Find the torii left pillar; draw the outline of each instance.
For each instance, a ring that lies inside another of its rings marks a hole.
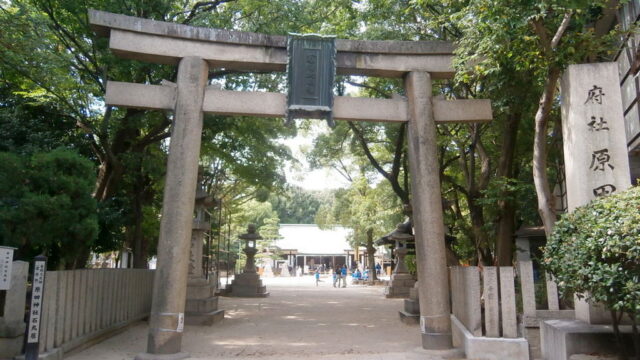
[[[157,254],[158,264],[155,277],[148,338],[147,352],[136,356],[136,360],[163,360],[184,359],[190,356],[181,350],[187,282],[191,233],[197,178],[203,119],[202,107],[205,87],[208,79],[208,64],[199,57],[185,57],[179,63],[177,79],[177,91],[163,199],[163,205]]]

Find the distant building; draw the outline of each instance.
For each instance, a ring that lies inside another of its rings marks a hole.
[[[625,120],[631,178],[633,184],[637,184],[637,180],[640,176],[640,77],[640,35],[637,31],[631,33],[627,38],[622,39],[619,51],[615,56],[615,60],[618,64]],[[611,28],[615,23],[619,24],[623,30],[628,30],[637,25],[640,14],[640,0],[633,0],[620,5],[617,11],[611,10],[605,15],[601,23],[596,25],[607,29]],[[615,1],[614,5],[619,5],[620,1]]]
[[[336,226],[328,230],[323,230],[314,224],[280,224],[279,233],[283,238],[276,241],[275,243],[284,259],[277,261],[277,267],[286,262],[293,269],[300,267],[305,271],[314,270],[319,267],[332,268],[346,264],[349,269],[356,265],[355,252],[347,241],[353,230],[340,226]],[[362,264],[366,259],[366,248],[361,248],[358,252],[358,264]]]

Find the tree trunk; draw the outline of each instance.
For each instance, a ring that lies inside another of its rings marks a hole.
[[[556,214],[554,202],[548,179],[547,168],[547,144],[548,120],[554,97],[557,83],[561,74],[561,70],[556,67],[551,67],[548,72],[543,92],[540,98],[539,105],[535,118],[535,128],[533,158],[533,175],[538,201],[538,210],[544,226],[547,237],[550,236],[556,221]]]
[[[614,334],[616,342],[618,346],[619,352],[619,356],[620,360],[628,360],[627,352],[624,347],[623,342],[622,336],[620,332],[619,325],[619,321],[618,312],[615,310],[610,310],[611,315]]]
[[[131,241],[133,256],[133,268],[142,269],[148,269],[147,260],[147,242],[142,231],[143,215],[143,210],[142,191],[135,191],[134,201],[134,222]]]
[[[511,266],[512,262],[513,248],[513,238],[515,230],[515,205],[507,189],[503,189],[498,204],[499,212],[498,219],[496,245],[496,261],[498,266]],[[502,138],[503,138],[499,162],[497,176],[506,180],[513,178],[513,165],[517,140],[518,130],[521,118],[521,114],[518,112],[508,114],[505,125]]]
[[[369,272],[369,281],[372,282],[378,279],[375,268],[375,259],[374,255],[376,250],[373,244],[373,229],[368,229],[366,233],[367,237],[367,242],[366,246],[367,250],[368,268]]]

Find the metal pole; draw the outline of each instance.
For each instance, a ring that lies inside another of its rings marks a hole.
[[[226,286],[228,286],[229,274],[229,269],[230,243],[230,232],[231,234],[230,225],[230,211],[231,210],[227,209],[227,258],[227,266]],[[234,276],[235,274],[235,263],[234,265]]]

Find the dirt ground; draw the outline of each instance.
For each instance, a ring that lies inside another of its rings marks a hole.
[[[183,351],[190,353],[193,359],[353,359],[382,360],[407,359],[438,360],[446,358],[462,359],[462,355],[449,352],[427,352],[420,347],[420,335],[418,326],[409,326],[399,322],[398,313],[402,306],[402,299],[384,299],[382,287],[349,286],[345,288],[333,288],[329,279],[324,279],[317,288],[312,277],[267,279],[268,298],[253,299],[241,298],[220,298],[220,308],[225,309],[225,320],[210,327],[186,326],[183,340]],[[81,352],[64,357],[69,360],[129,360],[146,349],[147,323],[139,323],[120,334]]]

